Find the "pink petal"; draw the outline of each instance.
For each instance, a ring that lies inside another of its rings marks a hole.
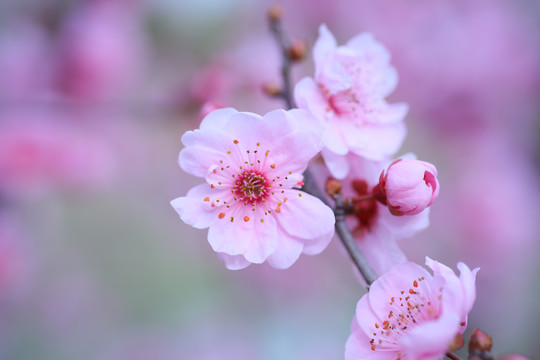
[[[388,209],[383,206],[379,207],[380,212],[379,223],[390,231],[391,235],[397,239],[401,239],[408,238],[425,229],[429,226],[429,215],[430,209],[428,208],[417,214],[409,216],[395,216],[390,213]]]
[[[344,130],[343,132],[339,125],[340,124],[330,123],[325,127],[325,129],[322,136],[322,140],[325,146],[331,151],[339,155],[345,155],[349,151],[349,147],[346,140],[346,136]],[[356,134],[359,131],[355,131]]]
[[[326,233],[318,237],[309,239],[304,239],[304,244],[303,253],[309,255],[317,255],[323,251],[327,247],[331,240],[332,240],[333,236],[328,236]]]
[[[342,65],[338,62],[331,59],[327,59],[322,65],[318,66],[315,77],[316,82],[320,84],[324,84],[324,88],[331,94],[336,94],[340,92],[351,88],[354,84],[354,80],[351,76]]]
[[[390,62],[390,54],[386,48],[382,44],[375,40],[371,33],[362,33],[355,36],[349,40],[346,44],[347,47],[352,49],[357,53],[363,53],[368,52],[379,61],[385,63]]]
[[[260,264],[266,260],[268,256],[272,254],[276,249],[278,245],[276,226],[275,220],[270,216],[265,216],[263,222],[254,221],[253,233],[251,235],[252,239],[250,245],[243,254],[244,258],[251,263],[256,263]]]
[[[267,262],[273,267],[279,269],[285,269],[290,267],[299,257],[302,252],[303,246],[303,242],[299,239],[295,238],[291,236],[286,233],[278,226],[278,244],[274,253],[267,258]]]
[[[370,338],[361,330],[355,330],[349,337],[346,343],[345,348],[345,360],[388,360],[397,358],[397,352],[381,351],[374,351],[371,349]]]
[[[199,129],[203,130],[222,129],[228,121],[230,117],[234,114],[238,113],[237,109],[231,108],[222,108],[211,112],[202,120]]]
[[[290,129],[288,134],[278,136],[274,135],[274,139],[269,149],[269,155],[276,165],[275,172],[280,174],[295,173],[302,173],[306,168],[310,160],[322,149],[323,145],[317,130],[319,123],[304,110],[297,109],[297,110],[286,112],[278,110],[268,114],[273,115],[265,125],[260,127],[260,135],[256,138],[263,138],[269,134],[278,131],[277,129]],[[306,122],[314,120],[313,131],[308,131]]]
[[[439,360],[447,351],[449,345],[459,331],[459,324],[460,320],[456,313],[452,312],[444,312],[442,316],[435,320],[423,323],[409,331],[407,335],[400,337],[398,341],[401,347],[403,347],[404,351],[411,359],[426,360]]]
[[[379,182],[379,179],[382,169],[384,169],[387,161],[379,161],[356,155],[356,154],[351,153],[347,155],[347,160],[350,164],[351,170],[351,174],[349,178],[353,178],[364,179],[369,185],[373,186]]]
[[[413,286],[413,281],[424,276],[428,282],[432,277],[423,267],[411,262],[405,262],[397,265],[388,272],[379,277],[377,281],[373,283],[368,294],[369,298],[369,303],[375,314],[388,314],[389,310],[393,309],[389,304],[390,298],[401,292],[399,291],[406,291]]]
[[[326,148],[322,150],[321,154],[328,169],[331,175],[337,179],[342,179],[346,178],[349,173],[350,169],[349,162],[346,155],[339,155]]]
[[[252,264],[243,257],[245,256],[239,255],[230,255],[223,253],[219,253],[218,255],[221,260],[224,261],[225,264],[228,270],[239,270],[247,267]]]
[[[284,196],[287,197],[287,201],[283,203],[280,209],[280,213],[276,214],[276,219],[286,233],[299,238],[308,240],[321,237],[332,238],[334,231],[335,218],[332,210],[317,198],[304,192],[293,190],[285,190]]]
[[[356,315],[354,318],[353,324],[356,323],[358,328],[361,328],[365,334],[371,334],[376,324],[382,325],[383,321],[387,319],[382,319],[375,313],[370,305],[368,293],[366,293],[358,302],[356,308]]]
[[[315,82],[312,77],[305,77],[295,84],[294,92],[295,102],[299,108],[308,110],[314,114],[324,113],[324,109],[326,108],[326,101],[323,96],[319,88]]]
[[[381,126],[369,124],[365,124],[362,129],[362,142],[351,138],[349,139],[351,148],[350,150],[356,154],[375,160],[381,160],[396,153],[399,149],[407,134],[406,125],[402,122],[398,123]]]
[[[397,264],[401,263],[407,260],[405,255],[399,247],[394,236],[392,236],[388,230],[382,227],[377,227],[356,240],[358,245],[358,246],[367,259],[370,265],[377,274],[382,274],[388,271]]]
[[[233,140],[239,141],[239,146],[245,150],[252,150],[257,148],[256,143],[266,140],[257,137],[260,135],[257,129],[262,122],[260,116],[256,114],[241,112],[232,115],[229,121],[225,126],[224,131],[231,136],[231,145]],[[263,145],[268,146],[269,142]]]
[[[476,290],[475,281],[476,275],[480,268],[476,268],[471,271],[468,266],[461,262],[456,265],[460,271],[460,279],[465,295],[465,302],[464,306],[467,313],[471,310],[476,297]]]
[[[198,177],[206,177],[212,165],[217,164],[224,154],[204,147],[196,146],[191,146],[186,148],[185,148],[180,152],[178,160],[180,166],[185,172]]]
[[[322,63],[327,55],[333,51],[337,46],[337,42],[335,38],[325,24],[321,24],[319,28],[319,35],[313,47],[313,59],[316,65]]]
[[[184,222],[189,225],[199,229],[203,229],[209,227],[218,220],[218,208],[212,208],[209,202],[204,201],[205,198],[211,196],[216,196],[216,192],[211,192],[210,186],[206,183],[194,187],[190,189],[186,196],[177,198],[171,201],[171,205],[176,211]]]
[[[225,217],[220,219],[211,226],[208,233],[208,240],[214,251],[231,255],[235,255],[244,254],[251,244],[252,239],[252,235],[254,231],[254,221],[245,222],[243,219],[243,214],[238,210],[232,210],[228,211]],[[233,217],[235,221],[231,222],[231,217]]]

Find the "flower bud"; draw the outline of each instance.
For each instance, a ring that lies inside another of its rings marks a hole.
[[[463,334],[457,333],[453,341],[449,344],[449,350],[452,351],[459,350],[464,344],[464,339],[462,335]]]
[[[273,97],[277,97],[281,95],[283,93],[282,92],[279,86],[275,84],[274,84],[266,83],[268,84],[263,84],[262,89],[262,90],[265,94],[270,96]]]
[[[491,351],[492,345],[492,338],[488,335],[476,328],[471,335],[469,342],[469,352],[471,353],[475,351]]]
[[[331,197],[333,197],[338,194],[341,194],[342,189],[342,185],[340,181],[334,178],[329,178],[326,183],[325,186],[325,190],[327,194]]]
[[[283,9],[281,6],[277,4],[274,4],[270,6],[268,10],[267,15],[270,21],[279,21],[282,19],[283,15]]]
[[[306,42],[299,40],[295,40],[289,48],[288,50],[288,54],[289,58],[293,61],[300,61],[304,59],[306,55],[307,50],[307,46]]]
[[[385,195],[387,204],[391,213],[395,215],[414,215],[419,213],[431,205],[439,194],[439,183],[437,179],[437,171],[434,165],[429,163],[417,160],[403,160],[399,159],[391,164],[385,173],[381,173],[379,184],[380,191]]]

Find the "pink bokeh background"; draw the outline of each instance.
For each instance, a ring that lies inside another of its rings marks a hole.
[[[0,2],[0,358],[131,360],[328,359],[342,358],[355,306],[364,291],[339,241],[334,240],[320,256],[302,257],[291,269],[280,271],[264,265],[228,272],[206,242],[206,231],[194,230],[181,222],[169,203],[200,181],[181,172],[176,162],[182,133],[198,126],[201,108],[205,102],[260,113],[285,106],[262,92],[263,85],[280,84],[278,50],[267,28],[265,13],[271,1],[201,0],[11,0]],[[398,243],[410,260],[423,264],[426,255],[453,267],[458,261],[481,268],[477,278],[477,300],[469,318],[469,331],[477,326],[494,337],[494,355],[519,352],[532,357],[540,352],[537,335],[540,330],[539,234],[540,168],[539,126],[540,112],[540,6],[537,1],[447,0],[404,2],[399,0],[318,2],[296,0],[283,1],[285,29],[292,38],[306,41],[310,50],[321,22],[327,24],[341,44],[360,32],[369,31],[390,50],[400,83],[388,101],[409,103],[408,134],[399,154],[411,152],[437,166],[442,191],[430,210],[431,227]],[[293,70],[294,81],[313,73],[311,55]]]

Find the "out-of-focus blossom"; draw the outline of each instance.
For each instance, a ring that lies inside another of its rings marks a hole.
[[[449,345],[457,334],[463,333],[467,324],[467,317],[476,297],[475,278],[478,268],[471,271],[465,264],[460,262],[457,266],[460,271],[459,279],[449,267],[426,257],[426,265],[433,271],[433,275],[417,264],[408,262],[397,265],[389,272],[383,275],[372,284],[369,292],[362,297],[358,303],[356,313],[352,326],[352,333],[346,343],[345,360],[368,359],[392,359],[408,358],[418,360],[439,360],[447,351]]]
[[[144,43],[142,33],[138,26],[135,9],[130,4],[118,2],[98,1],[89,3],[78,8],[70,14],[62,28],[59,47],[60,51],[58,74],[61,88],[66,95],[87,100],[125,100],[125,93],[133,90],[133,86],[140,75],[144,61]]]
[[[337,46],[335,38],[324,24],[319,30],[319,38],[314,46],[313,53],[316,69],[314,78],[306,77],[297,84],[295,90],[295,97],[298,107],[309,110],[324,123],[323,142],[328,151],[323,152],[326,162],[336,163],[335,156],[327,156],[334,154],[340,156],[346,155],[349,151],[369,158],[380,159],[393,154],[399,149],[406,133],[406,129],[403,120],[407,112],[407,105],[402,103],[389,105],[385,99],[397,86],[397,73],[390,63],[390,53],[367,32],[353,38],[344,46]],[[347,170],[341,162],[334,166],[328,164],[335,177],[342,178],[347,175]]]
[[[431,205],[439,194],[439,183],[437,179],[438,174],[435,166],[427,162],[409,159],[399,159],[391,164],[386,172],[381,173],[379,187],[392,214],[397,215],[414,215],[419,213]]]
[[[186,196],[175,199],[171,203],[184,222],[196,228],[209,228],[208,239],[213,249],[220,254],[229,269],[245,268],[252,263],[261,263],[266,261],[275,268],[287,268],[295,262],[301,253],[318,254],[327,246],[334,232],[334,216],[332,211],[317,198],[294,189],[303,185],[302,174],[311,158],[321,150],[320,134],[313,127],[313,120],[309,113],[299,109],[290,111],[276,110],[262,117],[251,113],[242,113],[230,108],[215,110],[204,118],[198,130],[188,132],[181,138],[186,148],[180,152],[179,163],[183,170],[193,175],[205,178],[206,182],[191,189]]]
[[[245,108],[255,112],[267,112],[283,106],[282,99],[270,96],[263,89],[269,84],[273,86],[280,83],[279,67],[280,63],[278,50],[272,38],[266,33],[253,33],[237,45],[229,47],[215,58],[212,62],[202,67],[191,76],[186,87],[187,91],[182,96],[182,103],[199,105],[207,102],[232,105],[236,108]]]
[[[344,16],[355,24],[361,23],[385,43],[392,52],[395,65],[400,70],[400,85],[396,91],[406,98],[411,107],[411,121],[420,121],[435,131],[435,135],[448,139],[450,135],[462,137],[477,136],[492,125],[505,127],[510,131],[509,135],[519,133],[530,118],[531,106],[535,106],[540,82],[540,73],[538,65],[540,58],[540,47],[537,37],[531,35],[538,33],[538,23],[531,7],[520,3],[504,1],[420,1],[413,4],[390,0],[376,2],[364,1],[356,3],[360,19]]]
[[[45,122],[16,115],[8,120],[4,116],[0,121],[0,191],[5,196],[20,195],[24,196],[37,193],[55,186],[77,188],[86,188],[105,183],[110,179],[113,172],[113,160],[110,155],[108,147],[105,142],[81,129],[77,129],[68,123],[51,119]]]

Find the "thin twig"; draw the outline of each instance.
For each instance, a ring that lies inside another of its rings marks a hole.
[[[345,221],[345,214],[346,216],[345,206],[342,198],[337,194],[334,198],[336,202],[336,206],[334,211],[336,220],[336,224],[335,225],[337,233],[354,263],[365,280],[369,287],[377,278],[377,276],[373,270],[369,265],[366,259],[358,247],[354,238],[349,230]]]
[[[283,82],[283,87],[281,91],[281,96],[285,101],[289,110],[296,107],[292,95],[292,91],[290,71],[292,62],[289,53],[289,42],[284,33],[282,23],[280,19],[276,17],[270,17],[270,27],[271,31],[276,39],[280,48],[282,55],[282,62],[281,71]]]
[[[446,354],[447,357],[453,360],[462,360],[461,358],[454,353],[450,351],[449,350]]]
[[[346,209],[345,203],[341,197],[338,196],[333,199],[337,202],[334,211],[336,222],[335,224],[336,232],[344,245],[352,260],[369,287],[377,278],[377,276],[359,249],[345,221]],[[295,107],[294,101],[292,97],[290,70],[292,63],[288,49],[288,42],[284,34],[280,17],[270,17],[270,27],[280,47],[282,54],[282,66],[283,88],[280,94],[286,102],[288,109]],[[304,190],[322,201],[327,205],[331,207],[320,188],[316,184],[309,170],[304,171]]]

